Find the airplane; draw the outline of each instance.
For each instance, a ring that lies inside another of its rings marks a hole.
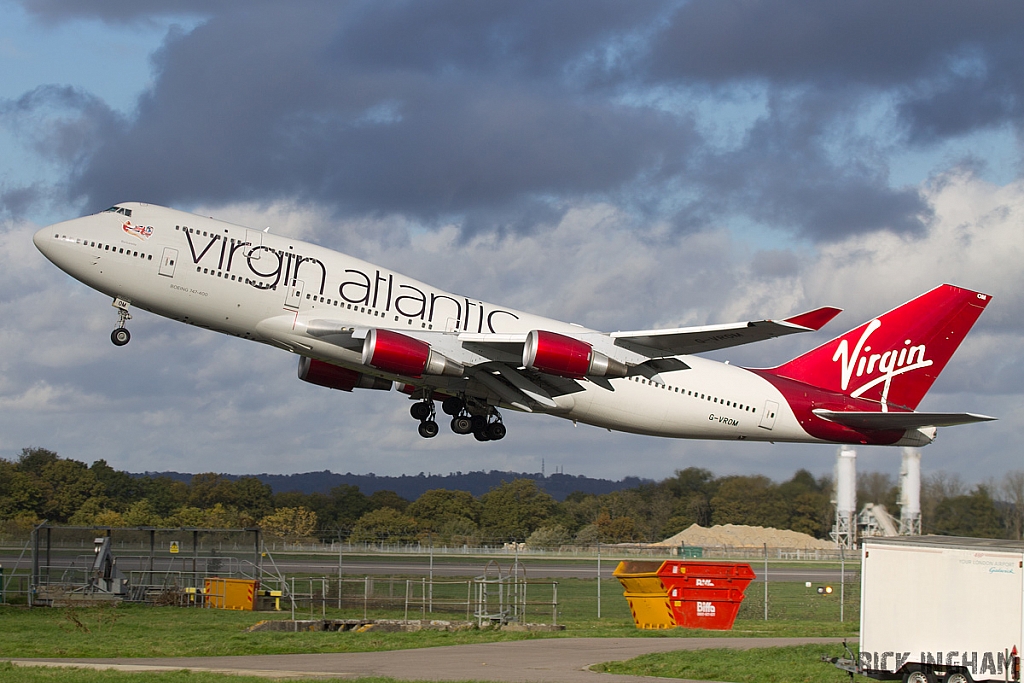
[[[669,329],[603,332],[443,291],[385,268],[310,243],[156,205],[132,202],[38,230],[32,241],[45,257],[76,279],[110,297],[119,319],[110,339],[118,347],[129,343],[130,310],[140,309],[181,322],[281,348],[298,356],[298,379],[341,391],[398,389],[414,399],[410,410],[422,437],[439,434],[435,401],[450,418],[451,431],[483,441],[498,441],[507,434],[499,409],[547,414],[616,431],[665,437],[723,440],[923,446],[935,440],[937,428],[996,419],[971,413],[916,412],[918,405],[992,297],[945,283],[777,367],[748,369],[699,357],[700,353],[823,328],[841,309],[824,307],[787,318]]]

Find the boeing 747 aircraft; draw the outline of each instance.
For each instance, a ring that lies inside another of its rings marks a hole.
[[[949,285],[940,286],[780,366],[751,370],[693,355],[789,334],[818,330],[841,311],[826,307],[788,318],[673,329],[601,332],[450,293],[330,249],[209,218],[144,203],[121,203],[103,212],[46,227],[34,235],[34,244],[53,263],[78,280],[112,298],[120,319],[110,338],[119,347],[131,339],[126,325],[134,308],[295,353],[300,380],[343,391],[399,389],[415,400],[410,411],[423,438],[438,434],[435,403],[439,401],[453,431],[484,441],[502,439],[506,433],[498,408],[552,415],[618,431],[677,438],[923,446],[933,441],[938,427],[995,419],[968,413],[915,412],[918,404],[991,299],[988,295]]]

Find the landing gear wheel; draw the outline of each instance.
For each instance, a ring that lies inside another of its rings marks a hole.
[[[446,414],[454,417],[461,413],[465,406],[464,402],[461,398],[454,396],[449,396],[442,401],[442,411]]]
[[[473,434],[476,440],[481,442],[490,440],[487,434],[483,431],[478,430],[473,432]]]
[[[419,435],[425,438],[434,438],[439,432],[439,428],[436,422],[432,420],[426,420],[421,422],[418,428]]]
[[[117,346],[125,346],[130,340],[131,336],[128,328],[118,328],[112,331],[111,338],[112,343]]]
[[[477,432],[482,432],[486,429],[487,425],[487,417],[483,415],[474,415],[470,418],[472,427],[472,431]]]
[[[457,416],[452,419],[450,425],[453,432],[457,434],[463,435],[471,433],[473,431],[472,420],[466,416]]]
[[[433,411],[432,401],[421,401],[413,404],[410,408],[410,413],[413,418],[420,421],[429,420]]]
[[[488,425],[484,431],[489,440],[499,441],[506,435],[507,431],[503,424],[500,422],[493,422]]]

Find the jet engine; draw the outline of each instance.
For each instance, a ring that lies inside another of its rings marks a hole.
[[[628,373],[628,367],[623,363],[593,349],[589,343],[567,336],[547,331],[533,330],[528,334],[523,353],[523,363],[526,368],[573,379],[580,379],[588,376],[603,377],[625,377]]]
[[[393,382],[380,378],[367,375],[345,368],[321,361],[302,356],[299,360],[298,369],[298,379],[318,385],[349,392],[356,388],[360,388],[380,390],[391,390]]]
[[[381,329],[371,329],[365,339],[362,352],[362,363],[384,371],[405,376],[418,377],[424,374],[439,375],[462,376],[465,368],[460,364],[431,349],[429,343],[393,331]]]

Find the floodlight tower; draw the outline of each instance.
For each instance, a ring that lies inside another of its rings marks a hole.
[[[900,519],[899,534],[907,536],[921,535],[921,503],[920,499],[921,483],[921,453],[916,449],[907,447],[902,450],[902,462],[900,474]]]
[[[856,451],[848,446],[842,446],[837,455],[835,467],[835,495],[832,501],[835,506],[836,514],[834,526],[830,536],[839,548],[851,549],[856,546]]]

